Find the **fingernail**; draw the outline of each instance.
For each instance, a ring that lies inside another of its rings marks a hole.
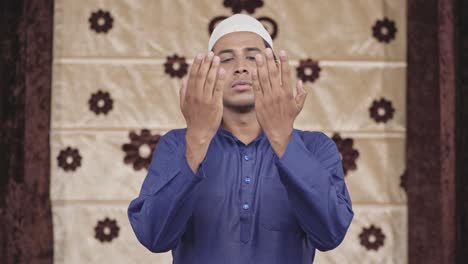
[[[272,50],[269,48],[267,48],[266,51],[265,51],[268,57],[272,57]]]
[[[283,50],[281,50],[279,54],[281,57],[286,57],[286,52]]]
[[[197,53],[196,59],[197,61],[201,61],[203,58],[203,54],[199,53],[198,55]]]
[[[218,63],[219,65],[220,60],[221,59],[217,56],[216,55],[213,59],[213,64],[217,65]]]
[[[214,54],[211,50],[208,54],[208,58],[211,59],[214,55]]]

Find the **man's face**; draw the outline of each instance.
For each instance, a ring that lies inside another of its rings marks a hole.
[[[265,48],[264,40],[257,34],[250,32],[233,32],[221,37],[216,43],[213,48],[214,54],[220,57],[220,65],[226,72],[226,85],[224,88],[223,102],[225,107],[240,111],[246,111],[251,110],[254,106],[254,94],[252,84],[251,74],[256,68],[255,55],[262,52]]]

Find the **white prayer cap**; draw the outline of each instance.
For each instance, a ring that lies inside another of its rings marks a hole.
[[[273,43],[272,39],[270,35],[261,22],[254,18],[248,15],[242,14],[235,14],[220,22],[215,28],[212,33],[209,40],[208,46],[208,50],[212,50],[212,49],[215,44],[221,37],[225,35],[233,32],[246,31],[255,33],[259,35],[273,48]]]

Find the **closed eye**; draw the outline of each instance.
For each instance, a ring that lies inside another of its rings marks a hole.
[[[220,61],[221,63],[225,63],[230,61],[234,59],[232,58],[224,58],[226,59],[221,59]],[[247,59],[253,61],[255,61],[255,56],[246,56]]]
[[[227,62],[232,60],[232,58],[224,58],[226,59],[221,59],[220,62],[223,63]]]

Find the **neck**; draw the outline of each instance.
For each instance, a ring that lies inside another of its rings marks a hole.
[[[246,145],[255,139],[259,135],[260,135],[262,130],[257,120],[255,111],[252,107],[252,111],[234,111],[224,106],[222,124],[221,122],[222,127],[230,132],[240,140]]]

